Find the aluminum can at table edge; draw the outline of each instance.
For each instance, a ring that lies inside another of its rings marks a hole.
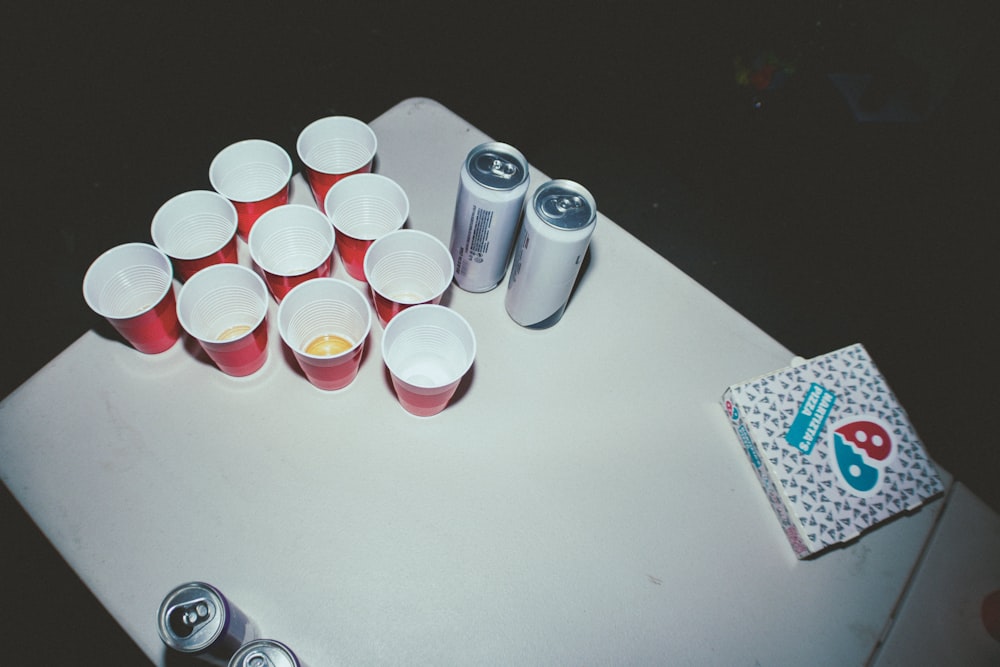
[[[450,248],[455,264],[454,282],[461,288],[470,292],[486,292],[498,286],[505,275],[529,183],[529,169],[527,161],[516,148],[501,142],[487,142],[472,149],[462,165],[451,238]]]
[[[552,326],[561,319],[578,276],[596,226],[596,203],[590,192],[574,181],[560,179],[542,183],[534,193],[530,206],[526,207],[523,224],[515,246],[505,303],[506,310],[512,319],[522,326],[541,329]]]
[[[286,645],[276,640],[268,639],[256,639],[240,647],[238,651],[234,654],[228,663],[228,667],[306,667]]]
[[[190,582],[179,586],[167,594],[160,606],[158,613],[158,628],[161,639],[167,647],[182,653],[192,654],[205,661],[225,667],[234,653],[243,645],[259,636],[257,627],[240,609],[233,604],[215,587],[202,582]]]

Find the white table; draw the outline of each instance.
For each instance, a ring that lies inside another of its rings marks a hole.
[[[954,483],[927,550],[918,567],[875,663],[876,667],[908,667],[914,665],[962,665],[966,667],[1000,665],[1000,642],[990,636],[982,622],[981,605],[987,594],[1000,589],[1000,517],[961,483]]]
[[[378,352],[381,330],[375,325],[358,379],[341,393],[324,393],[307,384],[271,327],[270,359],[258,374],[238,381],[219,373],[189,342],[158,356],[143,356],[115,339],[89,331],[0,404],[0,476],[55,546],[154,664],[169,659],[156,631],[155,612],[164,594],[178,583],[198,579],[214,583],[250,615],[268,636],[283,640],[313,666],[340,664],[806,664],[861,665],[873,652],[933,524],[941,502],[875,530],[851,546],[803,563],[796,560],[718,404],[724,387],[788,364],[793,354],[611,221],[600,215],[588,267],[561,322],[547,331],[524,330],[506,316],[503,287],[482,295],[452,288],[445,302],[468,317],[479,338],[479,355],[468,383],[444,414],[424,420],[407,415],[396,402]],[[410,98],[371,122],[379,140],[376,170],[397,180],[412,199],[409,225],[448,240],[461,161],[486,135],[432,100]],[[303,181],[296,177],[294,200],[309,201]],[[549,178],[533,168],[532,188]]]

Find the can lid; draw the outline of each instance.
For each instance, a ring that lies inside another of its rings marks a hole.
[[[199,653],[209,648],[222,633],[228,617],[227,604],[220,592],[210,585],[200,582],[191,582],[180,586],[169,593],[162,602],[158,614],[158,628],[161,639],[170,648],[187,653]]]
[[[300,667],[300,663],[294,654],[287,646],[276,640],[266,639],[257,639],[242,645],[230,659],[228,667]]]
[[[528,167],[526,159],[518,150],[507,144],[500,142],[488,142],[475,147],[467,156],[466,165],[471,176],[475,181],[487,188],[497,190],[512,190],[524,183],[528,177]]]
[[[596,204],[590,192],[574,181],[560,179],[541,184],[533,197],[533,207],[540,219],[549,225],[562,230],[573,230],[588,227],[596,218]]]

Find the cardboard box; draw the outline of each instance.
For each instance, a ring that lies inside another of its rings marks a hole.
[[[856,344],[729,388],[724,394],[722,404],[794,551],[798,558],[805,558],[852,539],[894,515],[917,507],[944,490],[942,483],[908,417],[862,345]]]

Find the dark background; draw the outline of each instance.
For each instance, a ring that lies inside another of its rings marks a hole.
[[[0,397],[8,394],[96,322],[81,298],[81,279],[90,262],[108,247],[129,241],[149,241],[148,224],[159,205],[180,191],[209,188],[206,168],[216,152],[233,141],[254,137],[275,140],[293,155],[297,133],[313,119],[338,113],[370,120],[406,97],[434,97],[492,137],[512,143],[549,176],[577,179],[594,193],[600,209],[796,353],[809,358],[859,341],[865,344],[898,395],[934,458],[993,506],[1000,509],[998,441],[993,427],[997,357],[993,327],[1000,291],[994,263],[997,250],[997,25],[986,2],[751,1],[726,9],[707,3],[411,3],[130,3],[116,2],[25,3],[0,9],[3,110],[0,203],[0,282],[6,289]],[[143,664],[143,657],[38,532],[2,486],[0,644],[7,664]],[[871,74],[861,104],[872,112],[897,99],[923,119],[916,123],[858,123],[827,77],[832,72]],[[757,94],[737,81],[735,61],[770,53],[795,69],[782,87]]]

